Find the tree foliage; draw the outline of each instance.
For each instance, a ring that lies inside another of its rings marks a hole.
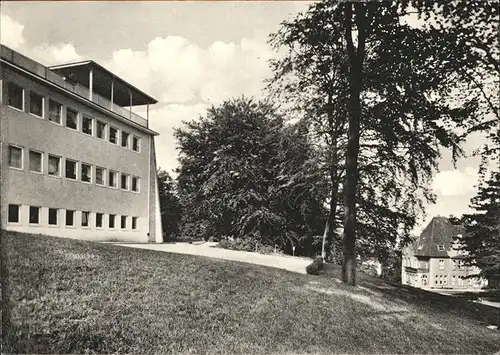
[[[175,182],[171,176],[167,171],[159,169],[157,173],[158,178],[159,196],[161,219],[162,227],[164,235],[164,241],[174,239],[179,230],[179,223],[181,218],[182,212],[179,199],[176,190]]]
[[[344,201],[340,210],[344,215],[344,281],[354,284],[356,249],[384,257],[397,241],[406,238],[422,212],[424,203],[435,199],[428,185],[437,169],[441,147],[451,149],[455,161],[462,153],[460,146],[467,134],[475,130],[482,130],[492,123],[486,122],[478,94],[487,103],[485,75],[495,69],[498,55],[493,52],[480,53],[477,49],[495,40],[491,35],[489,21],[497,20],[498,11],[488,4],[484,11],[456,2],[434,6],[429,1],[365,2],[324,1],[310,6],[308,11],[282,24],[281,30],[270,38],[276,49],[287,48],[287,55],[272,63],[274,74],[270,84],[274,92],[285,99],[292,98],[291,106],[311,124],[325,151],[323,165],[330,175],[330,201]],[[413,12],[425,19],[436,19],[432,25],[414,26],[407,21]],[[462,32],[457,31],[467,20],[475,24]],[[336,207],[330,205],[330,221],[335,221]],[[480,58],[487,59],[484,65],[476,65]],[[471,85],[471,78],[478,79],[477,84]]]
[[[324,185],[318,176],[314,153],[301,124],[286,125],[283,119],[270,104],[241,98],[227,101],[220,105],[211,107],[205,115],[176,131],[180,153],[178,175],[179,194],[185,213],[182,220],[183,232],[191,235],[248,239],[266,245],[277,245],[291,254],[293,246],[303,249],[301,253],[311,252],[312,236],[319,233],[324,212],[321,201]]]

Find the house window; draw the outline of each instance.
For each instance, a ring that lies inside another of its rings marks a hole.
[[[8,222],[11,223],[19,223],[20,221],[20,205],[10,204],[8,206]]]
[[[39,224],[40,220],[39,222],[40,207],[32,206],[30,206],[29,213],[29,223],[32,224]]]
[[[128,180],[129,176],[125,174],[121,174],[121,189],[126,190],[128,190],[129,186],[128,185]]]
[[[89,227],[90,212],[82,211],[82,218],[81,223],[82,227]]]
[[[96,167],[96,184],[99,185],[104,186],[105,184],[105,172],[106,172],[105,168],[100,167]]]
[[[422,275],[421,278],[421,284],[424,286],[428,285],[427,284],[427,275]]]
[[[96,136],[101,139],[105,140],[106,138],[106,124],[102,122],[97,120],[96,123]]]
[[[59,124],[61,123],[62,105],[59,103],[51,99],[49,99],[49,107],[48,120],[55,123]]]
[[[447,282],[447,275],[444,275],[443,278],[443,284],[445,284],[446,286]]]
[[[66,226],[74,226],[74,222],[75,212],[74,210],[66,210]]]
[[[452,270],[456,270],[456,260],[452,260]]]
[[[88,164],[82,163],[81,166],[81,181],[89,183],[91,183],[92,171],[92,166]]]
[[[132,217],[132,230],[137,230],[137,217]]]
[[[438,251],[442,252],[446,250],[445,249],[444,245],[437,245],[437,247]]]
[[[42,153],[40,152],[30,150],[29,153],[29,167],[30,171],[38,173],[42,173]]]
[[[23,149],[18,147],[13,146],[9,146],[8,155],[8,162],[9,166],[18,169],[22,169],[23,167]]]
[[[129,142],[129,138],[130,134],[123,131],[122,130],[121,139],[121,146],[127,148],[128,148]]]
[[[61,158],[57,156],[49,155],[48,158],[48,174],[52,176],[60,176],[60,166]]]
[[[12,107],[18,109],[22,111],[24,110],[24,89],[21,87],[13,83],[8,83],[8,100],[7,104]]]
[[[96,228],[102,228],[103,226],[103,214],[101,213],[96,213]]]
[[[439,270],[444,270],[444,260],[439,260]]]
[[[115,229],[115,223],[116,215],[112,214],[110,214],[109,217],[109,228],[113,229],[114,227]]]
[[[82,132],[89,135],[92,135],[93,123],[93,118],[87,116],[83,116],[82,123]]]
[[[108,186],[111,187],[116,188],[117,186],[117,173],[113,171],[109,171]]]
[[[29,113],[30,113],[39,117],[43,117],[44,103],[44,98],[40,95],[34,92],[30,92],[30,94]]]
[[[456,276],[454,275],[453,274],[451,282],[453,286],[456,285]]]
[[[50,208],[48,210],[48,224],[51,225],[58,225],[58,209]]]
[[[462,277],[458,276],[458,284],[459,286],[463,286],[464,282],[462,281],[464,281]]]
[[[138,177],[132,177],[132,183],[131,187],[132,191],[137,192],[139,192],[139,181],[140,181]]]
[[[126,226],[127,216],[121,216],[121,229],[126,229]]]
[[[132,149],[137,152],[141,151],[140,150],[140,138],[133,136],[132,141]]]
[[[109,131],[109,142],[110,142],[114,144],[118,144],[118,129],[110,126]]]
[[[78,112],[70,108],[67,108],[66,111],[66,126],[69,128],[76,130],[78,130]]]
[[[66,158],[65,169],[65,177],[69,179],[76,180],[77,178],[77,163],[78,162],[67,159]]]

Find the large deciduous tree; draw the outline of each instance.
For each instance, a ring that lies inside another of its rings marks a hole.
[[[315,130],[325,136],[329,171],[335,171],[336,181],[330,180],[331,193],[343,194],[343,281],[350,284],[355,284],[356,246],[371,249],[381,257],[400,239],[408,235],[423,207],[423,201],[432,202],[434,197],[429,188],[429,183],[437,167],[441,147],[451,148],[455,160],[461,153],[460,143],[471,129],[484,129],[484,118],[480,111],[476,94],[484,88],[482,81],[466,93],[470,77],[477,78],[480,73],[472,64],[475,56],[467,54],[467,40],[460,41],[454,46],[449,43],[455,32],[442,24],[451,22],[446,18],[458,15],[463,22],[469,12],[458,5],[430,7],[428,1],[378,2],[361,2],[325,1],[311,6],[307,12],[283,24],[281,29],[272,39],[275,48],[288,48],[287,56],[272,63],[275,74],[272,82],[279,93],[296,97],[292,103],[315,124]],[[413,12],[430,17],[434,15],[441,20],[441,29],[436,26],[414,26],[407,21]],[[472,31],[468,38],[482,35]],[[338,177],[343,177],[343,187],[339,186]],[[330,217],[337,212],[330,208]],[[488,17],[483,15],[479,23]]]
[[[324,212],[321,202],[324,187],[316,171],[315,155],[304,131],[307,127],[301,124],[287,125],[282,117],[267,103],[242,98],[227,101],[209,109],[205,115],[176,131],[180,153],[178,176],[179,192],[184,212],[182,224],[184,233],[217,238],[232,237],[272,246],[276,245],[291,253],[294,246],[306,253],[312,241],[311,236],[319,233]]]

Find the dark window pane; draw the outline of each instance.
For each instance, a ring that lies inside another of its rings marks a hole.
[[[52,156],[49,155],[48,160],[48,174],[54,176],[60,176],[60,157]]]
[[[17,147],[11,146],[9,146],[9,151],[8,162],[10,167],[14,167],[20,169],[22,169],[22,149]]]
[[[20,206],[18,205],[9,204],[8,209],[8,222],[13,223],[19,223],[20,221]]]
[[[105,123],[98,121],[97,120],[96,129],[96,134],[98,138],[105,139],[106,125]]]
[[[104,182],[105,174],[105,169],[100,167],[96,167],[96,184],[100,185],[104,185],[105,181]]]
[[[74,217],[75,211],[71,210],[66,210],[66,226],[73,226],[74,224]]]
[[[30,92],[30,100],[29,111],[30,113],[40,117],[43,117],[43,97],[40,95],[36,93],[32,92]]]
[[[81,167],[81,181],[86,182],[91,182],[92,171],[92,167],[91,166],[86,164],[82,164]]]
[[[78,116],[78,115],[77,111],[67,108],[66,121],[66,126],[72,129],[73,129],[77,130],[78,126],[77,122]]]
[[[82,122],[82,132],[89,135],[92,135],[92,131],[93,119],[90,117],[84,116]]]
[[[32,224],[39,224],[39,213],[40,209],[41,208],[37,207],[30,206],[29,215],[29,223]]]
[[[109,134],[109,141],[114,144],[117,144],[118,142],[118,130],[116,128],[112,127],[110,127]]]
[[[132,228],[133,230],[137,229],[137,217],[132,217]]]
[[[123,189],[127,190],[128,188],[128,176],[124,174],[122,174],[121,177],[121,189]]]
[[[58,223],[58,211],[57,209],[49,208],[48,217],[48,221],[49,225],[57,225]]]
[[[139,138],[138,138],[134,136],[133,139],[133,150],[138,152],[140,149],[140,142]]]
[[[12,107],[14,107],[20,110],[23,110],[23,88],[17,85],[12,83],[8,83],[8,105]]]
[[[30,151],[29,154],[29,159],[30,159],[29,163],[30,167],[30,171],[42,173],[42,155],[40,152]]]
[[[62,108],[61,104],[53,100],[49,99],[49,113],[48,120],[60,124],[61,120],[61,116]]]
[[[109,217],[109,228],[114,228],[115,226],[115,218],[116,216],[112,214],[110,214]]]
[[[66,178],[76,180],[76,168],[77,164],[75,161],[67,160],[66,161]]]
[[[128,147],[129,135],[128,133],[124,132],[122,132],[121,145],[123,147]]]
[[[103,214],[101,213],[96,213],[96,227],[101,228],[102,228],[103,224]]]
[[[126,228],[126,223],[127,217],[125,216],[121,216],[121,228],[124,229]]]
[[[87,227],[89,226],[89,222],[90,212],[82,212],[82,225],[83,227]]]

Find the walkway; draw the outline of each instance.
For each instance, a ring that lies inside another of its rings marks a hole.
[[[111,243],[119,246],[146,249],[174,253],[195,255],[242,262],[277,268],[299,273],[305,274],[305,267],[313,261],[307,258],[276,255],[266,255],[253,252],[236,251],[213,247],[218,243],[212,242],[193,242],[192,244],[184,242],[176,243],[154,244],[143,244]]]

